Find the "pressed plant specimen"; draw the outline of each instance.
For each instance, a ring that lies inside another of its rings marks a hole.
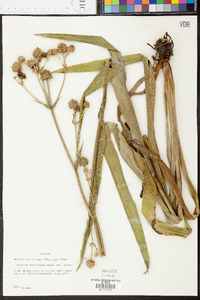
[[[124,177],[120,161],[112,140],[113,135],[120,154],[132,170],[142,180],[142,213],[155,232],[160,234],[187,237],[192,231],[187,220],[195,219],[199,214],[199,206],[197,193],[189,178],[182,152],[178,133],[175,106],[175,99],[174,84],[169,59],[173,52],[173,43],[170,36],[166,33],[164,37],[158,40],[153,48],[157,51],[157,55],[154,59],[155,66],[152,66],[148,58],[141,54],[128,55],[123,57],[117,49],[101,37],[64,34],[47,34],[37,34],[43,37],[82,42],[97,45],[108,49],[110,58],[67,67],[66,62],[66,56],[75,49],[72,45],[68,47],[62,43],[57,49],[50,49],[57,54],[62,53],[63,57],[63,67],[53,72],[64,74],[63,82],[57,98],[53,104],[51,98],[49,82],[52,78],[52,73],[40,66],[40,62],[44,57],[47,61],[51,54],[41,52],[40,58],[33,56],[35,58],[34,67],[32,61],[31,67],[38,78],[39,83],[45,97],[46,103],[34,97],[36,102],[40,103],[50,110],[60,138],[73,169],[74,169],[81,194],[89,215],[85,230],[78,269],[83,261],[86,245],[94,225],[99,250],[94,253],[104,256],[105,250],[102,235],[96,213],[96,207],[101,179],[103,157],[105,157],[129,222],[138,244],[146,266],[149,270],[149,256],[141,221],[135,204],[130,193]],[[59,100],[64,81],[67,73],[78,72],[91,72],[98,71],[97,75],[88,87],[83,93],[80,103],[73,99],[69,102],[69,106],[73,111],[73,122],[75,126],[76,148],[76,160],[73,161],[61,133],[55,114],[54,109]],[[90,173],[87,167],[88,159],[82,156],[81,131],[83,124],[85,111],[89,105],[85,98],[103,86],[103,95],[98,117],[98,123],[94,148],[92,168]],[[165,75],[164,92],[167,138],[167,150],[169,162],[169,167],[161,158],[157,144],[154,123],[154,115],[156,96],[156,79],[162,67]],[[142,134],[131,98],[137,94],[141,95],[145,94],[147,111],[147,135]],[[106,108],[107,94],[107,86],[109,82],[113,87],[118,104],[117,116],[118,124],[104,121],[104,112]],[[126,85],[126,65],[143,61],[144,71],[144,76],[136,82],[129,92]],[[181,186],[181,168],[186,179],[190,193],[195,203],[195,210],[193,215],[188,209],[183,198]],[[22,64],[30,65],[29,61],[19,59],[13,65],[13,71],[17,72],[16,80],[26,89],[24,85],[25,75],[22,71]],[[87,201],[83,191],[78,171],[78,165],[82,165],[89,185],[90,196]],[[156,215],[156,206],[158,202],[166,218],[166,222],[160,221]],[[146,88],[141,92],[137,93],[137,89],[143,81]],[[87,263],[88,267],[94,267],[93,255]],[[177,224],[184,218],[185,226],[180,228]],[[65,50],[58,52],[62,45]],[[93,249],[96,245],[91,243]]]
[[[62,144],[76,176],[78,186],[83,200],[89,215],[93,223],[97,239],[99,255],[103,256],[105,255],[105,251],[102,237],[101,232],[97,218],[95,212],[91,210],[91,207],[88,202],[84,193],[81,182],[78,169],[79,166],[83,166],[86,177],[89,182],[89,170],[87,169],[88,159],[85,157],[81,156],[82,146],[76,153],[76,158],[74,162],[65,142],[59,126],[58,121],[55,114],[55,108],[60,98],[66,77],[66,72],[64,74],[60,89],[54,102],[52,99],[50,85],[50,81],[52,80],[53,76],[52,72],[46,69],[46,65],[53,56],[57,56],[62,65],[66,70],[66,62],[68,55],[74,52],[75,48],[73,45],[68,46],[64,43],[59,43],[56,49],[49,49],[49,50],[45,52],[38,47],[33,51],[33,58],[26,60],[23,56],[19,56],[17,61],[12,64],[12,69],[16,74],[15,79],[29,94],[33,99],[36,102],[42,105],[49,110],[51,114],[56,128]],[[28,90],[25,83],[26,75],[21,71],[25,66],[31,69],[33,73],[37,78],[39,87],[43,93],[44,101],[36,97],[33,93]],[[77,147],[78,148],[80,137],[80,133],[81,132],[77,133],[77,125],[78,123],[76,119],[79,112],[80,118],[84,114],[86,109],[89,107],[89,103],[85,100],[84,105],[80,110],[80,106],[77,100],[72,99],[69,103],[69,108],[73,110],[73,118],[72,122],[75,126],[75,130]]]

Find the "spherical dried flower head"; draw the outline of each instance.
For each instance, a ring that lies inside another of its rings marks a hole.
[[[22,69],[22,67],[20,63],[16,61],[16,62],[13,63],[12,68],[13,72],[20,72]]]
[[[84,108],[89,108],[90,107],[90,103],[88,101],[84,101]]]
[[[92,268],[95,266],[95,261],[93,260],[87,260],[86,263],[87,267],[91,269]]]
[[[80,157],[79,162],[80,167],[81,166],[85,166],[89,163],[87,158],[85,157]]]
[[[58,53],[58,49],[49,49],[47,52],[48,57],[49,56],[53,56],[57,54]]]
[[[31,59],[26,62],[27,66],[31,68],[32,69],[34,69],[37,65],[37,61],[35,59]]]
[[[45,69],[40,73],[41,77],[41,80],[47,80],[52,78],[53,77],[51,72],[49,70]]]
[[[57,48],[59,53],[63,53],[68,51],[68,48],[66,44],[61,42],[61,43],[58,44]]]
[[[69,101],[71,102],[68,103],[68,105],[70,109],[74,109],[75,113],[76,111],[80,111],[80,107],[78,101],[73,99]]]
[[[72,53],[75,51],[75,46],[74,45],[70,45],[69,47],[68,45],[68,51]]]
[[[43,56],[43,52],[38,46],[35,50],[34,48],[33,55],[33,57],[39,60],[39,62],[42,58]]]
[[[25,57],[23,56],[19,56],[18,59],[19,63],[24,63],[25,61]]]

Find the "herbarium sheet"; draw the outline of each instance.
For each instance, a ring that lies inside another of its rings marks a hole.
[[[36,295],[197,295],[197,224],[198,206],[196,194],[197,182],[197,22],[196,16],[136,16],[58,17],[36,17],[4,16],[3,21],[3,148],[4,157],[3,202],[4,230],[4,273],[3,280],[5,296]]]

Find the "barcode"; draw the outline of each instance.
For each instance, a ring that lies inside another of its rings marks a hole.
[[[96,289],[102,290],[106,290],[109,291],[115,289],[115,284],[111,284],[101,283],[96,283]]]

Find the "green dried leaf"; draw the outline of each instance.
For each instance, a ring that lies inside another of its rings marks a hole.
[[[106,136],[105,156],[118,192],[128,219],[135,236],[136,240],[138,244],[145,263],[148,271],[149,267],[149,256],[148,252],[145,238],[142,226],[136,206],[133,200],[126,183],[121,166],[118,155],[114,147],[112,142],[109,128],[107,124],[105,124]]]
[[[83,261],[86,248],[87,243],[89,238],[92,226],[92,220],[89,218],[87,221],[85,230],[83,238],[82,247],[80,253],[80,259],[79,264],[76,271],[78,271],[78,270],[80,267]]]
[[[122,157],[128,165],[138,177],[142,180],[143,180],[143,173],[141,168],[141,164],[139,161],[139,165],[138,167],[137,157],[139,160],[139,156],[138,158],[137,155],[135,159],[135,153],[134,149],[131,148],[126,141],[123,135],[119,130],[118,125],[115,123],[107,122],[107,126],[109,127],[110,132],[112,132],[115,138],[116,143],[120,153]],[[140,159],[144,159],[141,157],[140,155]]]
[[[101,71],[102,68],[105,67],[106,62],[109,61],[111,62],[111,58],[106,58],[108,59],[97,60],[86,63],[79,64],[75,65],[69,66],[66,68],[62,68],[58,70],[54,71],[54,73],[65,73],[66,70],[66,73],[85,72],[88,72]],[[127,65],[135,63],[142,61],[143,57],[143,55],[139,54],[133,54],[131,55],[123,56],[124,64]]]
[[[35,34],[36,36],[40,36],[48,38],[60,39],[70,41],[75,41],[80,42],[87,43],[103,47],[108,49],[117,51],[118,50],[114,47],[108,42],[103,38],[99,36],[82,35],[68,34],[58,34],[48,33],[45,33],[41,34]]]

